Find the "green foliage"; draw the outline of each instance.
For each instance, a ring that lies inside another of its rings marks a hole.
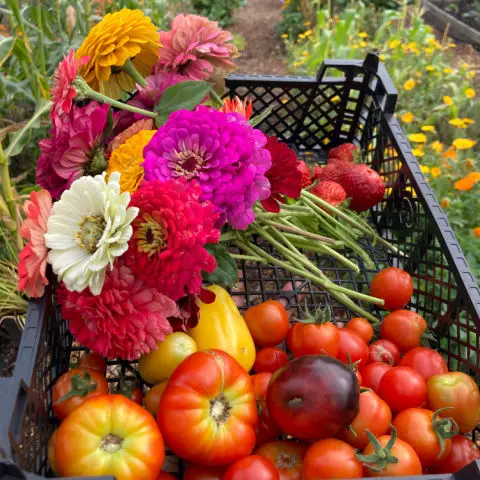
[[[234,10],[245,5],[247,0],[192,0],[193,7],[197,13],[210,19],[218,21],[221,26],[225,27],[231,25],[232,21],[232,15]]]
[[[217,267],[214,272],[210,273],[202,271],[202,277],[205,282],[222,286],[226,288],[233,287],[238,281],[237,265],[235,261],[222,244],[208,244],[204,247],[210,254],[214,256],[217,264]]]

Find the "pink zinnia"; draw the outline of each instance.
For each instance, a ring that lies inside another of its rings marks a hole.
[[[52,200],[49,192],[45,190],[31,192],[30,199],[25,202],[23,209],[27,218],[24,221],[21,226],[20,232],[23,237],[29,241],[20,253],[18,266],[19,278],[18,287],[19,291],[24,291],[30,297],[40,297],[44,294],[45,286],[49,284],[46,275],[47,255],[48,251],[45,242],[44,236],[47,229],[47,221],[52,209]]]
[[[163,71],[179,73],[195,80],[208,79],[216,66],[230,72],[236,68],[231,59],[237,55],[237,48],[231,43],[232,37],[230,32],[220,29],[217,22],[213,22],[202,16],[180,14],[173,19],[171,31],[166,32],[160,31],[160,42],[162,46],[159,50],[159,59],[155,68],[156,72]]]
[[[134,360],[156,348],[158,342],[163,341],[166,335],[172,332],[172,327],[166,318],[179,316],[179,311],[175,302],[163,294],[154,286],[146,286],[143,280],[133,274],[120,258],[115,264],[113,270],[107,272],[102,291],[99,295],[93,296],[88,288],[82,292],[69,292],[62,283],[57,292],[63,318],[69,321],[70,330],[78,342],[100,355],[111,359],[120,358],[128,360]]]
[[[53,85],[51,90],[53,105],[51,113],[52,122],[58,125],[61,116],[70,112],[76,93],[73,83],[77,75],[77,71],[80,65],[84,64],[88,61],[88,57],[83,57],[79,59],[74,59],[75,52],[73,48],[59,64],[53,76]]]

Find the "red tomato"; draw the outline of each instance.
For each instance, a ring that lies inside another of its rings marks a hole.
[[[289,327],[289,315],[285,308],[280,302],[273,300],[269,300],[257,305],[249,308],[244,315],[244,319],[251,334],[255,344],[260,347],[273,347],[284,341],[287,335]]]
[[[367,364],[369,353],[369,348],[365,341],[356,333],[347,329],[343,328],[338,330],[339,334],[339,350],[336,358],[346,365],[348,362],[355,363],[359,368],[362,366]]]
[[[380,334],[381,338],[388,339],[397,345],[401,352],[405,352],[413,348],[420,346],[421,337],[427,326],[426,322],[421,316],[414,312],[406,310],[398,310],[391,313],[385,317],[381,325]]]
[[[222,480],[278,480],[280,479],[278,471],[270,460],[260,455],[251,455],[238,460],[232,464],[227,470]]]
[[[279,441],[267,443],[258,448],[254,454],[263,456],[269,459],[277,469],[279,473],[280,480],[301,480],[301,472],[303,463],[303,459],[309,446],[290,440],[288,441]]]
[[[400,362],[400,366],[406,366],[412,368],[420,374],[427,380],[434,375],[448,372],[448,368],[444,359],[441,354],[436,351],[429,348],[421,347],[417,347],[407,352]]]
[[[361,463],[356,457],[354,448],[346,443],[340,440],[332,438],[327,438],[316,442],[309,448],[305,456],[302,472],[302,480],[358,478],[363,478],[363,468]]]
[[[451,448],[451,440],[452,424],[449,422],[442,425],[433,411],[419,408],[412,408],[401,411],[394,420],[393,425],[397,431],[398,437],[411,445],[416,452],[421,462],[423,468],[427,468],[447,458]],[[443,449],[441,443],[439,437],[443,439]]]
[[[87,399],[96,396],[109,393],[108,383],[103,374],[98,371],[84,368],[77,368],[64,373],[56,382],[53,388],[52,397],[53,409],[55,414],[59,420],[64,420],[67,416]]]
[[[123,395],[140,405],[143,405],[143,396],[144,398],[143,392],[137,385],[136,379],[133,381],[125,379],[121,373],[120,375],[119,386],[118,393]]]
[[[162,471],[157,479],[158,480],[176,480],[174,476],[172,474],[165,472]]]
[[[152,415],[144,409],[124,396],[115,395],[100,395],[86,400],[65,419],[57,430],[55,441],[55,459],[60,477],[111,476],[119,480],[157,480],[161,470],[165,455],[164,444],[161,433]]]
[[[364,318],[358,317],[353,318],[346,324],[345,328],[349,329],[353,331],[359,335],[366,343],[369,343],[373,336],[374,331],[372,326],[368,320]]]
[[[402,440],[397,438],[391,448],[388,448],[393,440],[391,435],[383,435],[377,439],[382,448],[384,458],[391,456],[397,458],[397,463],[386,463],[384,460],[385,466],[381,471],[376,472],[367,468],[366,469],[369,477],[382,477],[416,475],[422,475],[422,469],[421,463],[415,451],[409,444]],[[363,456],[381,453],[375,449],[374,445],[370,442],[363,452]],[[383,463],[369,463],[369,465],[379,468]]]
[[[273,373],[286,363],[288,362],[288,354],[284,351],[279,348],[273,347],[269,347],[257,351],[254,365],[253,366],[253,371],[256,373],[263,373],[261,372]]]
[[[430,377],[427,382],[427,387],[428,403],[433,410],[437,410],[441,408],[452,407],[448,410],[443,411],[440,416],[453,418],[458,425],[460,432],[465,433],[469,432],[479,423],[480,417],[480,394],[479,389],[474,380],[465,373],[457,372],[450,372]]]
[[[363,385],[363,379],[361,374],[359,370],[357,369],[355,369],[355,374],[358,380],[359,384],[359,385]]]
[[[365,431],[367,429],[376,436],[385,434],[389,429],[392,418],[392,414],[390,409],[386,402],[379,397],[374,391],[370,390],[360,394],[360,409],[357,416],[350,425],[350,427],[342,429],[338,437],[345,441],[355,448],[362,450],[370,442]]]
[[[380,382],[378,393],[382,399],[384,399],[393,411],[400,411],[409,408],[419,407],[427,400],[427,391],[425,379],[419,373],[408,367],[397,366],[390,369],[384,374]]]
[[[264,407],[260,406],[259,411],[258,421],[255,429],[256,439],[256,445],[259,446],[272,441],[276,440],[280,435],[282,433],[281,430],[273,419],[269,412],[267,407],[265,405]]]
[[[225,472],[225,467],[210,467],[190,464],[185,471],[183,476],[183,480],[222,480],[223,476]]]
[[[271,377],[272,377],[272,373],[268,372],[262,372],[251,376],[252,383],[254,390],[256,400],[262,404],[260,405],[265,405],[266,399],[267,388]]]
[[[389,267],[376,274],[371,283],[370,288],[370,295],[383,299],[385,302],[383,308],[390,311],[404,308],[410,302],[413,292],[413,282],[411,276],[403,270],[395,267]]]
[[[217,466],[226,465],[251,453],[255,445],[255,426],[257,422],[257,411],[253,387],[249,375],[233,357],[221,350],[206,350],[191,354],[173,372],[161,397],[157,415],[160,429],[171,451],[186,461],[198,464]]]
[[[370,388],[378,394],[379,385],[381,380],[386,371],[391,370],[392,366],[386,363],[380,362],[375,362],[368,364],[361,369],[362,381],[363,381],[361,385],[365,387]]]
[[[142,390],[138,387],[134,387],[130,393],[130,396],[131,400],[140,405],[143,405],[143,394]]]
[[[99,371],[105,375],[107,365],[105,359],[98,354],[93,352],[90,352],[82,357],[79,362],[77,368],[86,368]]]
[[[320,354],[336,357],[339,346],[339,337],[338,328],[331,322],[327,322],[320,324],[310,324],[296,323],[290,329],[287,336],[287,347],[295,357],[300,357],[305,355]]]
[[[369,347],[369,356],[368,363],[379,362],[383,362],[393,366],[398,364],[400,360],[400,352],[398,348],[394,343],[389,340],[384,339],[380,339],[372,343]]]
[[[480,449],[473,442],[462,435],[458,435],[451,439],[451,447],[449,455],[442,461],[437,463],[432,469],[433,472],[438,473],[454,473],[469,464],[475,460],[480,459]]]

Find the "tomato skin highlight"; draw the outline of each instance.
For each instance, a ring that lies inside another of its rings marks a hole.
[[[297,323],[290,327],[287,337],[287,346],[289,350],[296,358],[307,355],[326,355],[336,357],[338,353],[339,345],[339,329],[331,322],[327,322],[320,324],[307,324]]]
[[[392,366],[386,363],[380,362],[373,362],[375,363],[370,363],[361,368],[360,372],[362,376],[362,386],[369,388],[378,393],[379,384],[382,378],[386,371],[391,370]]]
[[[396,344],[399,349],[402,353],[419,346],[421,342],[421,337],[425,330],[427,325],[423,317],[414,312],[407,310],[396,310],[385,317],[381,325],[380,332],[380,337],[389,340]]]
[[[102,476],[112,475],[118,480],[157,480],[164,460],[164,445],[161,433],[153,417],[142,407],[122,395],[101,395],[90,398],[72,412],[61,424],[57,430],[55,442],[55,458],[60,476]]]
[[[427,400],[427,389],[425,380],[419,373],[408,367],[394,366],[384,374],[380,382],[378,392],[379,396],[388,404],[393,411],[397,412],[409,408],[419,407]]]
[[[476,445],[476,444],[462,435],[458,435],[451,439],[451,447],[449,455],[442,461],[432,467],[432,471],[439,474],[446,473],[455,473],[462,468],[474,461],[480,459],[480,450]]]
[[[412,408],[401,411],[394,420],[393,425],[397,431],[398,437],[410,444],[417,454],[421,462],[423,468],[430,467],[447,458],[451,448],[451,439],[444,439],[444,450],[440,458],[441,446],[436,434],[432,426],[432,421],[434,416],[434,412],[430,410],[419,408]]]
[[[306,480],[358,478],[363,478],[363,466],[356,457],[354,448],[346,443],[340,440],[332,438],[327,438],[316,442],[309,448],[305,456],[302,472],[302,480]]]
[[[93,370],[84,368],[76,368],[68,371],[59,377],[53,388],[52,395],[53,410],[56,416],[59,420],[63,420],[72,412],[88,399],[97,396],[109,393],[108,383],[104,375],[97,370]],[[86,374],[90,375],[90,384],[96,383],[96,389],[83,396],[76,395],[58,403],[57,402],[72,389],[72,378],[75,377],[86,379]]]
[[[253,366],[253,370],[256,374],[264,372],[265,373],[273,373],[281,367],[288,362],[288,354],[284,351],[279,348],[273,347],[269,347],[260,350],[257,352],[254,365]]]
[[[457,422],[460,433],[466,433],[470,431],[479,423],[480,417],[480,395],[478,386],[472,378],[466,374],[461,372],[450,372],[430,377],[427,382],[427,388],[428,402],[431,408],[435,410],[446,407],[454,407],[441,413],[440,416],[453,418]]]
[[[365,431],[367,429],[377,437],[388,432],[392,418],[392,414],[390,408],[385,401],[380,398],[373,390],[360,393],[360,409],[358,414],[350,424],[357,436],[352,433],[348,427],[341,430],[338,436],[339,438],[355,448],[361,450],[368,446],[369,440]]]
[[[339,350],[336,358],[346,365],[349,362],[354,363],[358,362],[358,369],[367,364],[369,353],[369,348],[366,342],[354,331],[343,328],[338,330],[339,332]]]
[[[278,471],[280,480],[301,480],[301,473],[304,457],[309,446],[290,440],[285,441],[268,442],[255,450],[254,454],[263,456],[269,459],[274,465]]]
[[[421,347],[416,347],[416,348],[409,350],[400,361],[400,365],[409,367],[415,370],[427,380],[431,377],[431,376],[448,372],[448,368],[444,359],[440,353],[432,349]]]
[[[222,480],[225,472],[225,467],[208,467],[194,464],[190,464],[185,471],[183,476],[183,480]]]
[[[259,455],[251,455],[238,460],[232,464],[227,470],[222,480],[279,480],[280,478],[279,473],[273,464],[269,459]]]
[[[404,308],[410,302],[413,292],[413,282],[411,276],[403,270],[396,267],[389,267],[377,273],[372,280],[370,287],[370,295],[381,298],[385,301],[383,308],[390,311]]]
[[[371,341],[374,333],[373,328],[369,321],[367,319],[359,317],[354,317],[346,324],[345,328],[353,331],[359,335],[367,344]]]
[[[398,348],[394,343],[389,340],[384,339],[380,339],[372,343],[369,347],[369,354],[368,363],[383,362],[388,364],[392,366],[398,365],[400,361],[400,352]]]
[[[161,397],[157,415],[158,423],[170,450],[178,456],[192,463],[210,466],[218,466],[227,465],[251,453],[255,445],[255,428],[257,421],[257,409],[254,392],[250,376],[232,356],[220,350],[205,350],[190,355],[174,370]]]
[[[287,335],[289,328],[289,316],[284,306],[279,302],[275,300],[269,300],[249,308],[244,315],[244,319],[251,334],[255,344],[260,347],[273,347],[284,341]]]

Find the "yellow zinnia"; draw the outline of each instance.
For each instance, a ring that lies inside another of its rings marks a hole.
[[[438,141],[435,141],[430,144],[430,148],[434,150],[437,154],[440,154],[443,150],[443,143],[442,143]]]
[[[388,43],[388,47],[391,49],[393,49],[397,48],[400,44],[401,42],[398,40],[393,40]]]
[[[368,45],[367,44],[365,41],[361,41],[360,44],[361,47],[364,48]]]
[[[409,111],[410,112],[407,112],[401,116],[401,121],[404,123],[411,123],[413,122],[415,117],[413,113]]]
[[[441,174],[441,168],[439,167],[433,167],[431,170],[432,177],[434,178],[438,178]]]
[[[421,127],[421,130],[427,132],[435,132],[435,127],[431,125],[425,125]]]
[[[443,100],[444,104],[449,105],[453,105],[453,101],[452,97],[448,96],[443,96]]]
[[[79,72],[93,89],[101,93],[116,99],[120,98],[123,91],[130,92],[135,89],[135,80],[122,69],[130,60],[135,69],[143,76],[149,75],[158,58],[159,36],[157,27],[139,10],[123,9],[115,13],[108,14],[96,25],[92,28],[76,53],[76,58],[89,57],[88,63],[80,67]]]
[[[450,124],[457,128],[466,128],[466,125],[463,119],[461,118],[455,118],[450,120],[449,119],[449,124]]]
[[[426,68],[427,71],[434,71],[435,69],[435,67],[431,65],[427,65]]]
[[[450,68],[444,68],[443,71],[444,73],[448,74],[452,73],[452,69]]]
[[[407,92],[408,91],[413,89],[415,85],[415,81],[412,79],[408,79],[404,84],[404,88]]]
[[[452,143],[454,147],[460,150],[468,149],[474,147],[477,143],[477,141],[469,139],[460,138],[456,138]]]
[[[366,32],[359,32],[359,34],[358,34],[360,38],[364,38],[368,37],[368,33]]]
[[[144,168],[140,165],[144,162],[143,153],[143,149],[150,141],[153,136],[156,132],[155,130],[143,130],[129,138],[121,145],[113,151],[108,163],[107,174],[107,178],[115,171],[120,172],[120,187],[122,192],[128,192],[133,193],[139,188],[144,176]]]
[[[420,170],[424,173],[428,173],[430,172],[430,168],[428,166],[424,165],[420,165]]]
[[[475,97],[476,93],[474,89],[470,88],[469,88],[465,91],[465,95],[470,99],[474,97]]]
[[[423,157],[425,153],[424,152],[422,149],[418,149],[416,148],[412,150],[412,154],[413,153],[415,157]]]
[[[426,143],[427,139],[426,135],[422,133],[413,133],[415,134],[410,134],[408,137],[409,140],[416,143]]]

